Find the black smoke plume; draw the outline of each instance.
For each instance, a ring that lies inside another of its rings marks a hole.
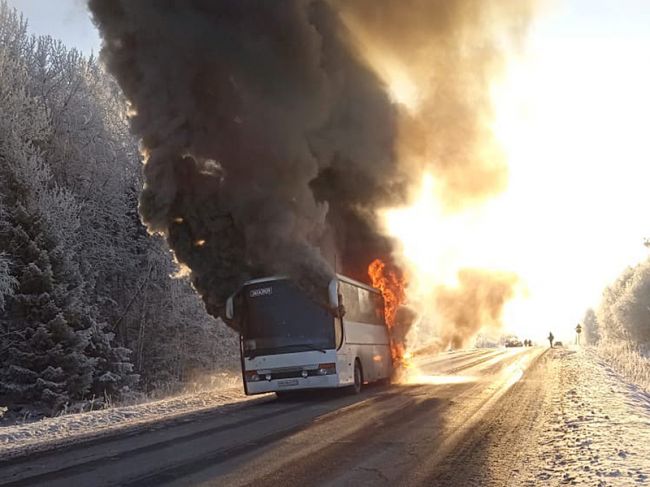
[[[189,267],[193,282],[212,314],[221,315],[225,300],[245,279],[272,274],[287,274],[307,289],[324,285],[336,270],[366,281],[368,266],[376,257],[393,266],[393,242],[382,234],[376,210],[404,203],[425,172],[436,178],[438,199],[449,212],[484,202],[507,186],[507,164],[492,131],[491,81],[502,71],[508,52],[525,34],[537,0],[89,0],[89,7],[103,38],[102,59],[117,79],[132,106],[132,129],[142,142],[145,186],[140,199],[140,215],[150,231],[165,234],[178,260]],[[501,283],[482,279],[478,295],[492,297],[491,287],[501,292]],[[478,299],[466,301],[479,311]],[[453,325],[465,337],[465,328]]]
[[[336,269],[366,280],[367,265],[376,257],[390,260],[391,242],[379,233],[374,209],[402,201],[406,182],[394,160],[396,111],[379,79],[347,46],[345,29],[336,12],[325,1],[285,0],[89,0],[90,10],[103,38],[102,58],[118,81],[131,104],[133,132],[142,139],[145,185],[140,198],[140,215],[150,231],[165,234],[178,260],[191,269],[191,279],[213,315],[221,315],[226,297],[248,278],[285,273],[307,286],[324,285],[333,274],[335,255],[343,268]]]

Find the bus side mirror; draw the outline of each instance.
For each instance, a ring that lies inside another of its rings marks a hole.
[[[345,314],[345,309],[343,305],[343,299],[342,295],[338,291],[338,283],[337,279],[331,279],[328,289],[329,303],[331,313],[338,318],[342,318]]]
[[[332,279],[329,284],[328,288],[328,292],[329,306],[333,309],[338,308],[340,301],[341,296],[338,292],[338,283],[336,279]]]
[[[225,315],[228,320],[232,320],[234,317],[234,309],[233,298],[232,296],[227,299],[226,304],[225,311]]]

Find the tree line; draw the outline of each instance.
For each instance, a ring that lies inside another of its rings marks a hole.
[[[584,320],[586,339],[591,345],[609,341],[618,342],[627,342],[642,346],[650,346],[650,260],[646,260],[632,267],[628,268],[610,285],[603,292],[601,303],[595,310],[591,309],[586,312]]]
[[[605,288],[599,305],[594,309],[588,309],[583,320],[586,343],[595,346],[600,355],[619,372],[650,391],[650,258],[632,267],[627,268],[612,284]]]
[[[197,376],[236,364],[237,339],[222,323],[207,314],[201,302],[161,238],[148,235],[138,218],[137,199],[142,183],[138,145],[129,131],[126,104],[117,86],[94,57],[87,57],[47,36],[29,36],[26,21],[4,2],[0,2],[0,405],[11,409],[51,415],[77,402],[125,398],[137,392],[174,391]]]

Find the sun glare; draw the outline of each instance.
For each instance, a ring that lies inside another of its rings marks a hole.
[[[409,207],[387,210],[383,216],[387,231],[401,242],[401,251],[412,274],[412,292],[438,284],[454,285],[459,269],[472,268],[516,272],[521,282],[515,299],[507,305],[504,318],[506,330],[541,341],[550,329],[559,337],[572,337],[572,331],[588,307],[597,305],[601,291],[626,267],[648,256],[642,240],[650,235],[647,212],[650,176],[650,150],[646,132],[650,101],[650,41],[601,39],[555,38],[540,24],[533,33],[526,58],[513,61],[506,77],[495,85],[493,95],[495,110],[494,133],[506,153],[509,167],[508,190],[483,205],[452,214],[446,213],[436,198],[436,180],[427,174]]]

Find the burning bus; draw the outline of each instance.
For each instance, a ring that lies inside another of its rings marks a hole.
[[[281,393],[294,390],[349,387],[352,392],[359,393],[363,384],[391,378],[393,367],[390,336],[384,313],[384,298],[379,290],[344,276],[338,274],[325,289],[316,292],[316,296],[310,295],[286,277],[271,277],[247,281],[226,303],[226,317],[239,324],[241,363],[245,391],[247,395],[271,392]]]

